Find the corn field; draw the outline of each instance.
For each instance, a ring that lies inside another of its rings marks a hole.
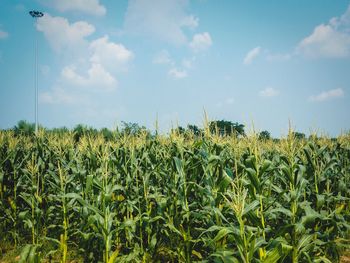
[[[13,262],[137,262],[338,262],[341,255],[349,246],[350,218],[350,134],[333,139],[312,136],[304,140],[295,139],[292,133],[279,141],[259,140],[255,134],[240,138],[211,134],[207,132],[202,136],[176,134],[150,136],[146,132],[135,135],[116,135],[115,140],[107,140],[102,136],[83,136],[76,141],[73,133],[53,134],[42,131],[36,136],[15,135],[12,131],[0,131],[0,258],[9,251],[15,251]]]

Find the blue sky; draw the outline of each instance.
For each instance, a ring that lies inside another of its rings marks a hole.
[[[120,0],[116,1],[98,0],[0,0],[0,128],[12,127],[21,119],[34,122],[34,37],[36,33],[39,40],[39,122],[46,127],[74,126],[81,123],[97,127],[113,127],[122,121],[135,122],[152,129],[157,118],[162,131],[166,131],[178,124],[184,126],[188,123],[202,125],[204,108],[211,119],[224,119],[249,125],[253,122],[256,129],[269,130],[275,137],[287,132],[289,119],[296,130],[308,133],[312,130],[326,133],[333,136],[350,129],[350,0],[283,0],[252,1],[234,0]],[[27,13],[34,8],[46,14],[36,22]]]

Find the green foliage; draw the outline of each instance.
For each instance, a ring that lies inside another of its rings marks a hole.
[[[16,135],[34,135],[35,129],[35,125],[36,124],[27,122],[24,120],[20,120],[14,128],[15,129],[13,129]]]
[[[258,135],[259,140],[270,140],[271,138],[271,136],[270,132],[269,132],[265,130],[263,131],[261,131]]]
[[[74,137],[74,139],[76,142],[80,140],[80,138],[84,136],[88,136],[92,137],[97,135],[98,133],[99,132],[95,129],[82,124],[78,124],[78,125],[74,127],[73,131]]]
[[[218,121],[213,121],[209,123],[209,128],[211,132],[211,133],[220,135],[221,136],[228,136],[233,135],[237,136],[239,135],[243,136],[245,135],[244,128],[244,124],[234,123],[230,121],[220,120],[216,120]]]
[[[192,133],[194,134],[192,135],[199,136],[204,132],[199,128],[197,127],[199,126],[189,124],[188,126],[187,124],[187,130],[191,132]]]
[[[126,135],[132,135],[134,136],[139,134],[147,130],[144,126],[140,126],[136,123],[128,123],[123,121],[122,124],[122,128],[121,133],[122,133]]]
[[[315,136],[309,139],[298,140],[293,133],[277,141],[259,140],[258,136],[231,137],[206,134],[202,136],[193,136],[187,132],[171,134],[167,137],[162,135],[152,136],[141,127],[128,124],[119,132],[99,131],[80,125],[72,132],[54,132],[42,131],[34,138],[11,131],[0,131],[0,244],[12,244],[14,250],[23,250],[19,255],[22,262],[32,262],[49,261],[53,258],[60,262],[72,262],[71,254],[87,262],[317,262],[337,262],[343,250],[349,245],[350,217],[350,135],[344,135],[334,140]]]
[[[304,133],[298,132],[292,132],[292,134],[296,139],[301,140],[306,138],[306,135]]]

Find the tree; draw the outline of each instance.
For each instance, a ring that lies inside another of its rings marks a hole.
[[[62,127],[58,128],[53,128],[49,130],[48,131],[48,132],[59,135],[62,135],[70,132],[70,130],[66,127]]]
[[[217,121],[213,121],[209,123],[209,128],[212,134],[217,132],[220,136],[228,136],[232,135],[239,136],[239,135],[244,136],[245,134],[244,129],[244,125],[237,122],[233,123],[230,121],[221,120]]]
[[[186,130],[181,126],[176,127],[178,128],[172,129],[171,133],[172,132],[179,134],[185,134]]]
[[[191,132],[196,136],[202,135],[200,134],[202,133],[201,129],[199,129],[196,125],[192,125],[191,124],[187,125],[187,130]]]
[[[147,131],[146,127],[142,126],[139,126],[137,123],[127,122],[122,121],[122,125],[123,127],[121,132],[127,135],[135,135],[139,134],[143,131]]]
[[[74,135],[74,139],[76,142],[79,141],[82,136],[96,136],[98,133],[99,132],[95,129],[82,124],[78,124],[73,130]]]
[[[298,132],[292,132],[293,137],[299,140],[302,140],[306,138],[306,135],[304,133]]]
[[[100,131],[100,132],[103,136],[106,141],[110,141],[114,139],[114,135],[112,131],[107,128],[102,128]]]
[[[258,139],[261,140],[270,140],[271,138],[270,132],[269,132],[266,130],[262,131],[261,131],[258,136]]]
[[[26,135],[33,135],[35,132],[35,125],[34,123],[30,123],[24,120],[20,120],[14,128],[14,131],[16,135],[21,135],[19,134]]]

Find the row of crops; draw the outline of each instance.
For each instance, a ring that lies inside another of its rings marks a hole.
[[[83,136],[76,142],[72,133],[52,134],[42,132],[37,136],[15,136],[11,131],[0,131],[0,253],[5,254],[9,251],[19,251],[16,260],[24,262],[75,262],[311,262],[336,262],[349,244],[350,220],[350,135],[341,136],[334,140],[314,136],[306,140],[297,140],[291,132],[286,138],[276,141],[260,141],[254,134],[243,138],[217,136],[208,134],[199,137],[174,133],[167,136],[151,136],[144,134],[121,136],[108,142],[101,136]]]

